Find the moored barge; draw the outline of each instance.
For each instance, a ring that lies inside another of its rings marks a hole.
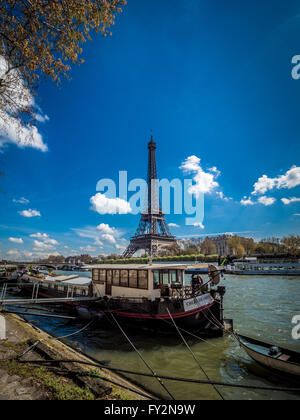
[[[71,296],[84,296],[83,302],[70,303],[81,317],[88,319],[93,316],[101,317],[103,322],[107,321],[111,323],[114,317],[121,323],[140,329],[157,331],[165,333],[175,333],[174,326],[170,321],[174,320],[178,327],[201,334],[219,336],[223,334],[224,327],[223,308],[223,297],[225,293],[225,287],[218,285],[220,281],[220,273],[216,267],[202,264],[190,266],[183,264],[173,265],[158,264],[106,265],[92,265],[92,280],[89,286],[73,285]],[[64,282],[58,283],[39,280],[39,296],[47,297],[70,295],[70,280],[68,286]],[[208,279],[206,284],[199,275],[195,274],[190,282],[186,282],[185,271],[191,267],[200,269],[208,266]],[[26,280],[32,282],[32,277]],[[85,299],[89,297],[90,301]]]

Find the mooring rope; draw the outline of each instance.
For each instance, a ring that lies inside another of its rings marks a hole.
[[[269,391],[288,392],[295,392],[300,393],[300,388],[275,387],[271,387],[252,385],[244,385],[240,384],[228,383],[218,381],[194,379],[178,377],[166,376],[168,375],[155,374],[155,377],[172,381],[182,382],[187,383],[191,383],[203,385],[215,385],[225,387],[248,389]],[[103,369],[114,372],[134,375],[153,378],[153,374],[151,374],[110,367],[99,363],[95,363],[70,359],[49,359],[47,360],[20,360],[19,363],[44,364],[74,363],[82,364],[100,368]]]
[[[46,341],[49,341],[57,339],[58,340],[65,338],[75,335],[83,331],[89,327],[95,320],[96,319],[92,319],[91,321],[82,328],[81,329],[69,334],[63,336],[57,337],[51,337],[44,339],[39,339],[28,348],[26,350],[25,349],[21,355],[18,355],[14,358],[17,360],[21,359],[24,355],[29,353],[31,351],[39,344]]]
[[[147,362],[139,351],[135,346],[133,343],[122,328],[120,324],[118,322],[113,314],[111,312],[111,315],[117,325],[124,336],[130,344],[132,347],[137,353],[141,359],[147,367],[152,373],[152,376],[156,378],[159,383],[162,387],[168,394],[171,398],[173,400],[175,400],[175,398],[165,385],[161,380],[156,374],[152,368]]]
[[[172,321],[182,340],[192,355],[195,361],[202,371],[209,382],[211,382],[210,379],[202,366],[200,362],[190,347],[180,331],[175,322],[168,308],[167,309],[167,310]],[[217,389],[215,385],[212,385],[215,390],[221,398],[222,400],[226,400],[225,399],[218,389]]]

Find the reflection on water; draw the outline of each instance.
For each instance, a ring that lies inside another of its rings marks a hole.
[[[293,340],[291,336],[292,325],[291,320],[293,316],[300,313],[300,277],[234,276],[227,275],[223,283],[227,286],[224,305],[226,318],[233,318],[236,331],[300,351],[300,341]],[[225,337],[202,342],[195,339],[187,340],[209,376],[213,380],[258,386],[289,386],[290,384],[255,364],[231,337]],[[205,379],[203,374],[197,366],[191,355],[181,342],[180,337],[158,336],[151,334],[147,335],[126,330],[134,343],[154,370],[158,373],[173,376],[197,379]],[[87,330],[66,340],[67,343],[98,360],[109,360],[111,366],[148,373],[145,366],[118,330],[113,327],[108,329]],[[219,397],[211,386],[165,381],[166,385],[177,399],[218,399]],[[300,399],[300,395],[293,393],[249,390],[229,388],[219,388],[226,399]],[[68,334],[80,328],[79,324],[73,324],[51,319],[35,319],[28,317],[38,326],[57,336]],[[166,395],[153,378],[131,377],[139,383],[161,395]],[[79,273],[85,275],[90,273]]]

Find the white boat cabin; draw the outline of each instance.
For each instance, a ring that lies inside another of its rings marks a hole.
[[[196,265],[176,264],[167,265],[163,264],[144,265],[140,264],[113,264],[105,265],[104,264],[92,266],[92,274],[93,294],[96,296],[122,297],[133,298],[144,298],[152,300],[166,296],[179,297],[180,291],[186,287],[185,282],[185,270],[189,268],[208,268],[207,264]]]

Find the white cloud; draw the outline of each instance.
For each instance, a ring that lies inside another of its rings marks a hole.
[[[254,190],[251,195],[265,194],[266,192],[271,190],[275,188],[278,189],[291,189],[299,185],[300,185],[300,167],[294,166],[283,175],[274,178],[270,178],[266,175],[264,175],[260,178],[258,180],[254,185]]]
[[[181,169],[182,169],[184,173],[187,173],[196,172],[199,170],[200,166],[200,158],[194,155],[188,157],[182,164],[180,168]]]
[[[98,230],[102,233],[114,234],[115,229],[111,227],[107,224],[102,223],[97,226],[97,230]]]
[[[103,242],[101,240],[97,239],[96,239],[94,243],[96,245],[102,248],[103,246]]]
[[[43,240],[49,238],[49,235],[45,234],[45,233],[43,234],[39,232],[35,234],[31,234],[30,237],[34,238],[43,239]]]
[[[205,229],[205,226],[201,223],[196,223],[195,222],[194,227],[199,227],[201,229]]]
[[[300,216],[300,214],[296,214],[298,213],[294,214],[294,216],[298,216],[296,217]]]
[[[50,239],[46,239],[44,242],[48,244],[54,245],[58,245],[59,244],[57,240],[49,238]]]
[[[190,186],[188,192],[198,198],[201,194],[210,193],[220,185],[214,179],[220,174],[215,167],[211,169],[212,173],[204,171],[200,165],[200,159],[194,155],[189,157],[184,161],[180,167],[183,171],[183,172],[188,174],[193,173],[195,174],[193,178],[195,184]]]
[[[41,250],[39,249],[45,250],[52,249],[55,247],[51,244],[49,244],[41,241],[35,240],[34,241],[34,246],[36,247],[32,249],[37,250]]]
[[[34,250],[37,251],[33,253],[32,256],[35,259],[42,259],[49,258],[49,256],[60,256],[61,254],[59,252],[55,251],[43,252],[45,251]]]
[[[256,203],[252,201],[251,197],[244,196],[244,198],[239,202],[244,206],[253,205]]]
[[[22,238],[18,238],[10,237],[9,240],[11,242],[19,244],[23,244],[23,240]]]
[[[258,201],[259,203],[265,205],[265,206],[269,206],[273,205],[276,201],[276,199],[272,197],[263,196],[258,199]]]
[[[49,119],[48,115],[43,115],[36,113],[35,115],[34,113],[34,117],[37,121],[41,122],[45,122],[50,120]]]
[[[45,233],[41,233],[39,232],[35,234],[31,234],[30,237],[39,239],[43,242],[42,243],[53,246],[55,245],[59,245],[59,243],[57,240],[50,238],[51,237],[47,234]],[[34,241],[34,243],[37,242],[41,243],[38,241]]]
[[[276,183],[276,179],[269,178],[265,175],[262,176],[262,177],[258,179],[258,180],[254,185],[254,190],[251,195],[264,194],[269,190],[271,190],[275,187]]]
[[[171,227],[178,228],[181,227],[177,224],[173,223],[169,223],[168,226]]]
[[[19,199],[15,199],[11,200],[15,203],[24,204],[29,204],[30,201],[27,199],[23,197]]]
[[[291,169],[287,171],[285,175],[278,177],[277,182],[277,188],[279,189],[283,188],[290,189],[300,185],[300,167],[296,167],[295,164]]]
[[[112,244],[116,244],[116,241],[113,235],[106,233],[108,234],[103,234],[101,237],[104,241],[109,243]]]
[[[123,237],[122,239],[122,234],[119,230],[114,227],[112,227],[107,224],[102,223],[96,227],[88,226],[84,228],[78,229],[73,229],[80,237],[84,238],[93,239],[93,245],[102,248],[111,248],[113,247],[119,250],[118,246],[125,247],[125,241],[127,245],[127,242]]]
[[[87,246],[83,247],[80,247],[81,252],[82,251],[89,252],[96,252],[96,248],[91,246]]]
[[[12,249],[7,251],[7,255],[12,256],[19,256],[21,255],[20,251]]]
[[[92,205],[92,209],[100,214],[127,214],[132,212],[130,204],[126,201],[122,199],[118,198],[106,198],[105,194],[97,193],[95,196],[91,197],[90,201]]]
[[[288,205],[295,202],[300,202],[300,198],[293,197],[288,199],[286,198],[282,198],[281,201],[286,205]]]
[[[223,192],[219,191],[215,193],[219,196],[219,198],[225,201],[229,201],[233,199],[230,197],[225,197]]]
[[[28,251],[23,251],[23,253],[25,256],[26,257],[32,257],[33,255],[33,253]]]
[[[116,244],[115,247],[116,249],[120,251],[124,251],[126,248],[126,246]]]
[[[217,168],[215,165],[214,167],[207,169],[211,172],[213,172],[217,175],[215,176],[218,177],[222,174],[221,173]]]
[[[19,212],[19,214],[23,216],[28,218],[41,216],[41,213],[40,212],[36,210],[28,209],[29,210],[24,210]]]
[[[7,72],[9,65],[3,56],[0,56],[0,79],[3,79],[7,86],[9,86],[7,93],[11,100],[9,104],[5,104],[6,108],[2,107],[0,110],[0,151],[6,144],[13,143],[20,147],[31,147],[45,152],[48,150],[47,146],[43,141],[42,135],[38,131],[37,127],[28,124],[24,125],[15,117],[20,112],[26,108],[38,108],[35,103],[34,98],[26,87],[18,70]],[[38,114],[40,119],[46,121],[48,117]]]
[[[16,118],[9,116],[8,120],[4,119],[0,114],[0,151],[6,143],[11,143],[15,144],[21,148],[27,147],[31,147],[44,152],[48,151],[47,145],[43,143],[42,137],[38,130],[36,126],[22,126]]]

